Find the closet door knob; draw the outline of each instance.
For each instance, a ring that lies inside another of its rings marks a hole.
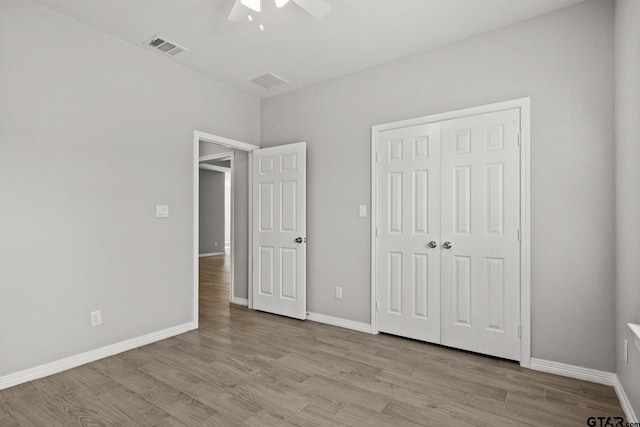
[[[435,248],[437,247],[437,243],[435,241],[431,241],[426,245],[430,248]]]
[[[447,249],[451,249],[452,247],[452,246],[451,242],[447,241],[443,243],[443,248]]]

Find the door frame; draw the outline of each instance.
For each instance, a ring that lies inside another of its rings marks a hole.
[[[193,317],[194,329],[197,329],[199,325],[199,170],[200,160],[201,162],[199,143],[204,142],[219,145],[234,149],[245,151],[249,152],[249,162],[252,162],[251,151],[261,148],[259,146],[204,132],[195,130],[193,134],[193,161],[192,165],[193,183],[193,271]],[[231,231],[232,235],[232,242],[231,255],[232,265],[230,290],[231,302],[233,302],[234,283],[233,282],[234,275],[233,252],[234,230],[232,225]],[[231,220],[233,225],[233,203],[234,203],[233,187],[234,177],[233,158],[232,156],[231,179]],[[249,221],[251,221],[252,214],[251,197],[251,185],[249,185],[249,198],[248,202],[249,212]],[[228,153],[222,153],[211,156],[205,156],[201,159],[213,158],[223,156],[228,156]],[[251,281],[251,260],[249,257],[249,287],[248,291],[250,291]],[[252,240],[251,230],[249,230],[249,248],[251,248]],[[249,168],[249,184],[251,181],[251,168]],[[251,307],[250,300],[251,296],[249,292],[249,307]]]
[[[378,135],[382,132],[395,129],[437,122],[488,113],[514,109],[520,109],[520,141],[521,145],[520,156],[520,228],[521,232],[520,255],[520,322],[522,326],[522,334],[520,344],[520,365],[524,367],[530,367],[531,352],[531,240],[530,236],[531,202],[530,127],[530,98],[526,97],[421,117],[372,126],[371,143],[371,287],[371,328],[374,335],[379,333],[377,321],[378,269],[378,246],[376,237],[378,225],[378,190],[377,185],[378,179],[377,156]]]

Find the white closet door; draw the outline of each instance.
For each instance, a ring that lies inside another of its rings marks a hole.
[[[515,109],[446,121],[441,123],[442,195],[442,264],[442,344],[453,347],[515,360],[520,360],[519,317],[520,294],[519,263],[520,182],[519,177],[519,110]]]
[[[379,202],[378,217],[378,329],[381,331],[436,343],[440,342],[440,249],[439,245],[440,223],[440,155],[439,124],[429,124],[386,131],[379,134],[378,145],[378,198]]]
[[[253,150],[253,285],[253,308],[259,310],[300,319],[306,319],[306,142]]]

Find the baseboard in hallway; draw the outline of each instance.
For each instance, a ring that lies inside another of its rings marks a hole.
[[[220,255],[224,255],[226,253],[224,252],[215,252],[213,253],[209,253],[199,254],[199,256],[200,258],[205,257],[216,256]]]

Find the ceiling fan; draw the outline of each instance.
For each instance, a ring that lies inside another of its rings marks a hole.
[[[228,17],[228,20],[233,21],[246,21],[249,17],[250,11],[260,12],[262,8],[262,0],[236,0],[232,9]],[[332,8],[322,0],[290,0],[294,3],[315,17],[319,19],[323,18]],[[287,4],[289,0],[274,0],[275,4],[278,8],[282,7]]]

